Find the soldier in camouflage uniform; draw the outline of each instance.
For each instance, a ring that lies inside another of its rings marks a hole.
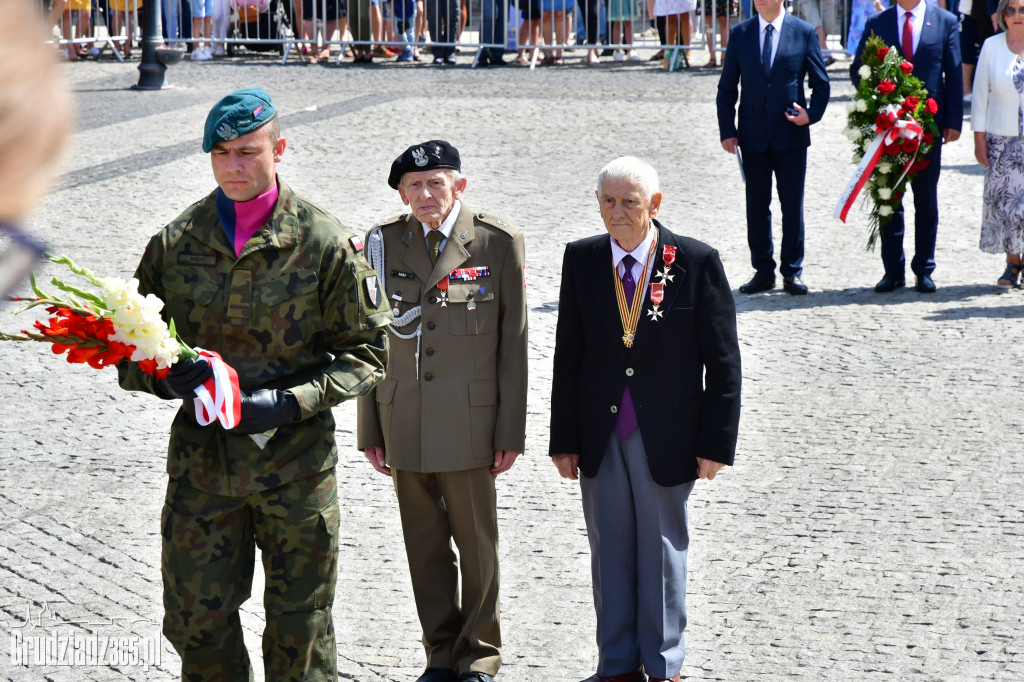
[[[335,424],[330,407],[365,393],[383,377],[387,354],[386,326],[392,319],[355,235],[326,212],[295,194],[275,173],[285,147],[271,99],[263,90],[242,90],[227,96],[209,112],[203,150],[210,153],[219,189],[193,205],[150,240],[136,273],[140,292],[155,294],[165,301],[165,314],[187,344],[216,351],[236,370],[243,397],[240,424],[229,432],[218,423],[200,427],[193,404],[194,390],[211,372],[205,360],[176,362],[168,378],[158,381],[128,365],[118,368],[121,387],[184,400],[173,422],[168,452],[169,483],[161,521],[163,538],[164,632],[182,658],[182,679],[197,682],[253,679],[237,610],[250,595],[256,545],[261,549],[266,580],[263,649],[266,680],[337,680],[336,651],[331,609],[335,591],[338,523]]]

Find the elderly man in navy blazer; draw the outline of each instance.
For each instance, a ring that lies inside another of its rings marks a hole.
[[[935,120],[942,133],[943,143],[957,140],[961,134],[963,114],[963,87],[958,20],[953,14],[921,0],[899,0],[896,5],[868,19],[850,71],[855,88],[859,83],[861,62],[866,39],[873,33],[900,51],[903,57],[914,65],[913,75],[921,80],[938,107]],[[937,290],[931,276],[935,268],[935,249],[938,221],[937,185],[941,166],[941,144],[935,144],[926,158],[930,165],[918,173],[911,186],[914,196],[915,218],[915,252],[910,266],[916,277],[916,289],[924,294]],[[902,202],[882,231],[881,255],[885,273],[874,289],[879,292],[890,292],[905,285],[905,258],[903,246],[905,226]]]
[[[592,554],[592,571],[599,653],[597,672],[588,682],[634,682],[678,679],[684,656],[685,601],[688,536],[686,503],[696,478],[713,479],[722,466],[733,463],[739,421],[741,372],[733,296],[717,251],[704,243],[672,233],[655,220],[662,198],[655,169],[638,159],[627,157],[610,162],[599,174],[596,192],[607,233],[567,244],[564,255],[555,346],[549,451],[562,477],[580,480],[584,513]]]
[[[810,144],[809,126],[822,118],[830,96],[830,86],[814,26],[785,12],[785,0],[753,0],[758,15],[739,24],[731,32],[718,87],[717,108],[722,148],[731,153],[741,152],[746,184],[747,232],[754,277],[739,288],[742,293],[751,294],[772,289],[775,285],[771,211],[772,175],[776,179],[782,214],[782,238],[779,267],[786,292],[795,295],[807,294],[807,288],[802,279],[804,251],[803,203],[807,148]],[[806,104],[804,89],[805,76],[812,91],[810,105]],[[739,102],[738,128],[736,121],[737,98]]]

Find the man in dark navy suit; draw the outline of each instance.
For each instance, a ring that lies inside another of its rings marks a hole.
[[[683,635],[686,623],[687,500],[696,479],[713,479],[720,468],[733,463],[740,411],[741,371],[734,300],[717,251],[696,240],[674,234],[655,220],[662,199],[656,170],[638,159],[625,157],[611,162],[599,173],[597,195],[607,233],[568,243],[563,261],[551,399],[550,454],[562,477],[580,480],[584,515],[591,547],[599,655],[597,673],[586,682],[678,681],[685,651]]]
[[[913,75],[921,80],[938,107],[935,120],[942,133],[943,143],[956,141],[961,133],[963,113],[963,86],[958,21],[953,14],[921,0],[899,0],[896,5],[868,19],[849,74],[856,88],[859,83],[862,55],[867,38],[873,33],[900,51],[904,58],[914,65]],[[926,159],[930,164],[919,173],[911,184],[914,196],[915,218],[915,253],[910,266],[916,277],[916,289],[924,294],[937,290],[931,276],[935,268],[935,248],[938,220],[937,187],[941,163],[941,144],[935,144]],[[905,226],[902,202],[882,231],[881,254],[885,273],[874,289],[879,292],[890,292],[905,285],[905,259],[903,244]]]
[[[785,12],[783,0],[753,0],[758,15],[736,26],[731,32],[718,88],[717,105],[721,144],[730,153],[742,152],[742,165],[745,177],[748,243],[755,276],[739,288],[742,293],[751,294],[775,288],[775,281],[770,204],[773,173],[776,179],[782,212],[782,238],[779,268],[787,292],[794,295],[807,294],[807,288],[801,280],[804,251],[803,203],[807,148],[810,144],[809,125],[821,119],[829,99],[830,87],[815,29],[808,23]],[[804,90],[805,75],[812,90],[810,105],[806,105]],[[739,102],[738,129],[736,121],[737,98]]]

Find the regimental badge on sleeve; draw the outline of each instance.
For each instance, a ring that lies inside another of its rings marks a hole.
[[[366,277],[364,281],[367,298],[371,307],[375,309],[380,307],[382,299],[382,293],[377,276],[375,275],[371,275]]]

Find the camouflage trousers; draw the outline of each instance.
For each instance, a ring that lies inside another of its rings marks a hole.
[[[266,680],[316,682],[337,680],[336,649],[332,615],[337,569],[337,530],[340,518],[334,469],[244,497],[227,497],[201,491],[171,478],[162,515],[162,567],[165,615],[162,630],[182,659],[182,679],[188,682],[230,682],[254,679],[237,610],[250,597],[256,546],[261,550],[266,582],[264,597],[266,621],[262,644]]]

